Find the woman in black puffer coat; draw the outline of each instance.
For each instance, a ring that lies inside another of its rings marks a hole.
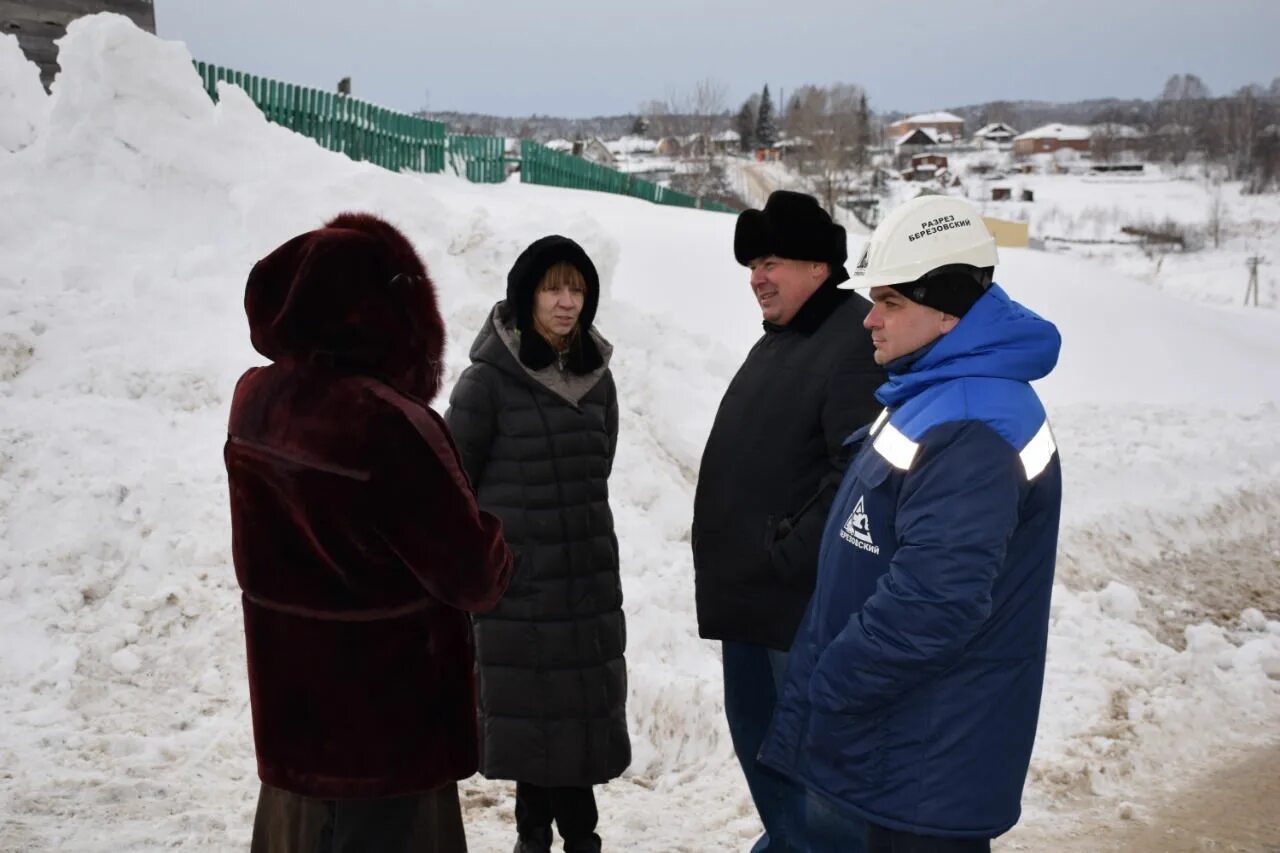
[[[613,347],[591,326],[599,300],[599,279],[594,266],[578,243],[556,235],[535,241],[520,255],[508,276],[507,298],[496,305],[470,351],[472,363],[455,386],[446,416],[482,508],[498,516],[517,563],[511,584],[498,608],[474,621],[480,686],[481,747],[480,770],[487,778],[516,780],[517,853],[550,851],[552,821],[558,826],[567,853],[600,850],[593,786],[618,777],[632,757],[625,719],[625,639],[618,555],[607,485],[617,441],[618,408],[615,384],[608,366]]]

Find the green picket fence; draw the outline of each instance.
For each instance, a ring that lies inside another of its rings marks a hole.
[[[269,120],[309,137],[325,148],[396,171],[443,172],[445,159],[446,125],[393,111],[346,96],[281,82],[197,61],[196,67],[210,96],[216,100],[216,86],[219,81],[229,82],[244,90]]]
[[[195,66],[210,97],[217,100],[217,83],[222,80],[243,89],[268,119],[312,139],[325,148],[396,171],[444,172],[447,164],[454,172],[474,182],[499,183],[506,179],[505,138],[448,134],[445,124],[397,112],[347,96],[282,82],[196,61]],[[521,140],[521,182],[628,195],[661,204],[733,213],[738,211],[721,203],[699,199],[576,157],[553,151],[529,140]]]
[[[627,175],[581,158],[554,151],[530,140],[521,140],[521,182],[528,183],[622,194],[627,194]]]
[[[661,204],[731,213],[738,213],[736,209],[715,201],[701,200],[691,195],[659,186],[653,183],[574,156],[554,151],[530,140],[521,140],[521,181],[527,183],[599,191],[627,195]]]
[[[447,148],[449,161],[455,172],[473,182],[482,183],[502,183],[506,178],[505,138],[497,137],[462,135],[448,135],[447,140]]]

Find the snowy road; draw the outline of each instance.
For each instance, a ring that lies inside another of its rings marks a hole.
[[[1079,811],[1053,828],[1021,826],[992,846],[999,853],[1015,851],[1053,851],[1057,853],[1240,853],[1277,853],[1280,849],[1280,761],[1280,740],[1272,745],[1219,757],[1221,762],[1200,772],[1135,794],[1120,804],[1081,804]]]

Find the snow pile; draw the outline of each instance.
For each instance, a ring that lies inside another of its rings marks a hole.
[[[46,123],[18,152],[0,151],[0,570],[0,814],[0,849],[138,850],[170,845],[212,850],[246,847],[256,791],[237,589],[231,569],[222,452],[228,396],[240,371],[259,360],[249,347],[241,304],[245,274],[257,257],[345,208],[384,214],[414,240],[439,286],[451,337],[445,372],[451,384],[517,253],[550,230],[579,239],[598,263],[605,286],[599,326],[615,344],[623,430],[611,488],[621,547],[630,641],[632,771],[600,794],[605,843],[635,851],[741,850],[758,830],[723,724],[718,647],[696,639],[688,526],[699,456],[722,392],[759,331],[759,315],[731,251],[734,217],[651,205],[624,197],[517,185],[479,186],[446,176],[398,175],[346,160],[264,120],[242,92],[226,86],[216,107],[204,94],[184,48],[143,35],[118,16],[94,16],[71,25]],[[1260,366],[1280,360],[1280,327],[1273,312],[1245,316],[1195,309],[1095,263],[1011,251],[1001,272],[1007,288],[1060,323],[1068,339],[1061,371],[1044,384],[1067,476],[1062,579],[1054,601],[1049,677],[1026,820],[1044,827],[1065,794],[1083,790],[1116,797],[1155,774],[1203,762],[1232,727],[1246,740],[1280,723],[1274,676],[1280,659],[1280,625],[1247,601],[1260,566],[1208,562],[1244,543],[1274,560],[1280,388]],[[480,852],[510,847],[513,831],[509,786],[473,779],[462,787],[471,841]],[[30,70],[7,62],[0,42],[0,93]],[[1209,582],[1240,593],[1226,604],[1205,598]]]
[[[0,32],[0,151],[16,151],[31,143],[43,127],[48,109],[48,99],[40,80],[39,72],[35,65],[27,61],[15,36]]]

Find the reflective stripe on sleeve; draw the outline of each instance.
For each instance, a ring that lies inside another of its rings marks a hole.
[[[874,449],[894,467],[904,471],[909,469],[919,448],[917,443],[909,439],[894,426],[886,423],[877,436],[873,444]]]
[[[1056,444],[1047,418],[1036,434],[1019,454],[1024,466],[1027,479],[1031,480],[1043,472],[1051,460],[1056,449]]]
[[[871,436],[875,436],[890,416],[890,412],[888,408],[885,408],[876,419],[871,426],[869,433]]]

